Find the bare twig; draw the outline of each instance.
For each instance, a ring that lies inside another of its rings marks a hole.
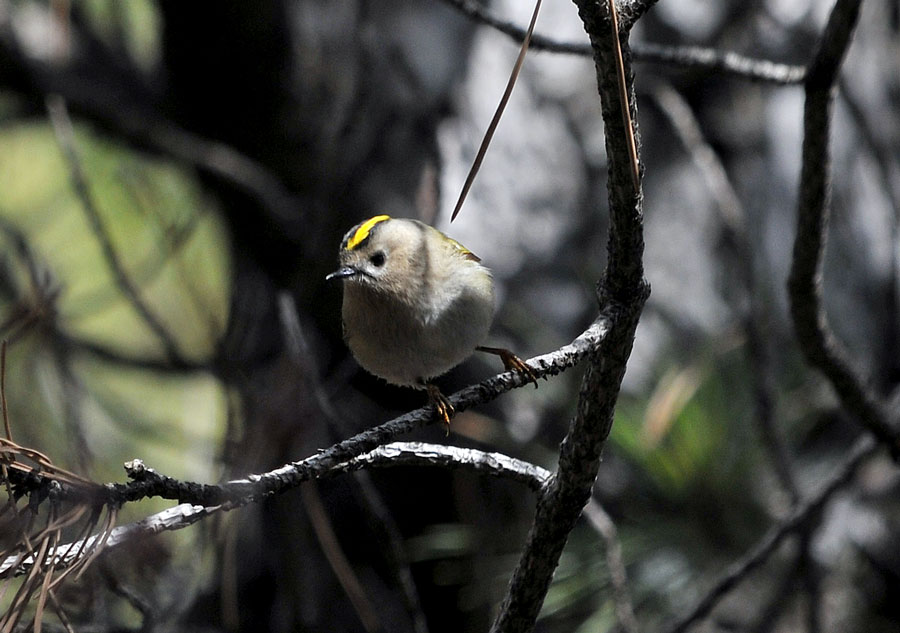
[[[396,442],[379,447],[334,468],[332,472],[337,473],[371,467],[390,467],[398,465],[432,466],[444,468],[469,470],[484,475],[509,479],[523,484],[535,491],[539,491],[550,478],[550,472],[536,465],[498,453],[488,453],[478,450],[450,446],[412,442]]]
[[[809,518],[821,511],[832,495],[849,482],[859,465],[876,452],[879,447],[870,437],[864,436],[853,445],[844,461],[818,491],[797,506],[787,518],[772,528],[742,557],[730,565],[707,593],[688,614],[682,617],[666,630],[666,633],[682,633],[707,616],[724,596],[746,578],[754,570],[764,564],[786,537],[803,529]]]
[[[137,611],[141,614],[143,621],[140,631],[152,631],[157,618],[157,614],[152,604],[136,591],[118,578],[115,572],[110,566],[107,561],[103,560],[99,565],[100,572],[110,590],[117,595],[123,598]]]
[[[330,566],[349,599],[365,630],[369,633],[384,631],[384,627],[366,591],[346,557],[334,531],[326,510],[312,482],[300,487],[301,495],[311,523],[323,552]]]
[[[0,324],[0,337],[6,338],[10,346],[24,335],[29,329],[37,325],[51,325],[56,311],[55,303],[60,291],[55,285],[48,269],[41,263],[31,247],[24,233],[10,221],[0,217],[0,230],[12,243],[14,250],[28,273],[28,288],[19,288],[17,284],[11,284],[8,290],[14,303],[8,315]]]
[[[105,539],[104,549],[112,548],[136,538],[184,528],[222,509],[221,507],[205,507],[188,504],[180,504],[133,523],[98,532],[81,540],[57,546],[50,554],[58,569],[69,568],[85,559],[88,552],[94,552]],[[24,573],[33,568],[40,557],[30,556],[23,557],[9,556],[0,562],[0,578]]]
[[[297,196],[288,191],[276,176],[261,163],[223,142],[204,137],[181,127],[164,117],[162,105],[150,103],[149,89],[137,88],[131,93],[117,87],[112,89],[101,81],[95,81],[97,74],[92,75],[87,81],[72,67],[46,64],[31,58],[21,50],[14,37],[2,37],[0,41],[0,54],[7,72],[3,78],[6,86],[40,103],[47,94],[59,94],[67,101],[73,110],[97,123],[105,129],[142,148],[175,158],[210,174],[246,193],[260,203],[261,209],[295,239],[308,230]],[[132,67],[128,75],[134,83],[129,86],[140,86],[142,73]],[[121,67],[128,62],[122,55],[115,55],[116,75],[127,72]]]
[[[812,529],[807,529],[800,534],[800,551],[797,564],[802,583],[807,605],[806,614],[807,633],[820,633],[822,629],[820,613],[822,601],[822,592],[818,564],[812,550],[812,544],[813,536]]]
[[[626,133],[629,153],[631,173],[635,196],[640,192],[640,166],[632,120],[631,120],[628,89],[626,84],[624,63],[619,38],[619,27],[615,0],[608,0],[608,5],[610,17],[610,28],[614,46],[613,47],[619,93],[623,118],[623,126]]]
[[[592,497],[584,511],[584,516],[603,538],[606,550],[606,561],[613,587],[613,593],[617,618],[622,629],[626,633],[638,633],[639,629],[629,592],[626,571],[621,544],[618,538],[618,531],[612,519],[606,512],[596,497]]]
[[[786,85],[802,83],[807,68],[746,57],[737,53],[696,46],[668,46],[650,43],[633,43],[631,47],[635,61],[662,64],[722,73],[753,81]],[[442,0],[450,6],[479,23],[491,27],[519,42],[525,37],[526,30],[514,24],[495,17],[482,5],[471,0]],[[574,42],[560,42],[535,32],[532,37],[530,47],[534,50],[584,56],[593,55],[590,43]]]
[[[165,372],[169,375],[202,371],[211,371],[213,368],[211,363],[201,361],[197,362],[186,358],[170,359],[133,356],[105,346],[85,338],[67,333],[60,330],[54,333],[54,339],[56,343],[70,350],[84,353],[115,366],[159,372]]]
[[[478,151],[474,159],[450,219],[451,223],[459,213],[483,161],[484,157],[504,111],[521,70],[529,46],[541,5],[542,0],[536,0],[531,20],[522,40],[520,50],[503,94],[495,112],[485,133]]]
[[[668,46],[652,43],[634,44],[634,55],[636,61],[661,64],[718,73],[756,82],[771,83],[779,85],[790,85],[803,83],[806,73],[806,66],[784,64],[765,60],[751,58],[734,52],[696,46]]]
[[[893,211],[890,222],[889,244],[897,244],[900,238],[900,164],[893,144],[882,132],[866,111],[863,104],[854,94],[845,80],[841,79],[839,83],[839,94],[855,124],[862,141],[868,146],[876,166],[876,172],[881,182],[881,190],[887,198]],[[887,267],[884,283],[884,294],[888,312],[886,316],[886,330],[883,342],[879,347],[879,358],[875,361],[881,369],[877,384],[881,388],[896,388],[893,378],[900,370],[900,332],[897,327],[900,322],[900,255],[895,248],[890,248],[891,265]],[[894,392],[887,397],[892,398],[900,392]]]
[[[416,633],[428,633],[427,621],[404,549],[403,537],[381,494],[372,481],[367,470],[356,470],[354,479],[359,487],[363,504],[366,510],[373,518],[374,528],[386,545],[385,556],[391,565],[402,592],[404,602]],[[294,360],[299,364],[312,357],[300,321],[294,298],[288,292],[281,292],[278,297],[279,313],[287,349]],[[303,374],[310,382],[310,388],[315,395],[321,410],[328,418],[330,428],[336,436],[333,441],[350,434],[349,425],[335,412],[318,378],[318,372],[304,370]]]
[[[855,95],[845,80],[839,78],[838,83],[841,100],[846,106],[863,141],[868,145],[877,166],[877,170],[883,192],[889,201],[895,216],[900,216],[900,192],[895,175],[900,172],[894,146],[867,114],[865,107]]]
[[[63,99],[57,96],[49,96],[46,101],[47,111],[59,144],[68,166],[72,185],[81,203],[86,216],[102,250],[105,259],[118,286],[157,337],[162,342],[168,358],[176,360],[181,357],[177,344],[170,333],[145,302],[139,291],[132,282],[115,249],[105,228],[81,165],[75,145],[74,131]]]
[[[0,344],[0,409],[2,409],[2,415],[6,437],[12,443],[12,437],[8,411],[8,407],[6,395],[6,376],[7,340],[4,339]]]
[[[837,393],[844,408],[881,441],[890,446],[894,455],[900,455],[900,437],[890,421],[885,407],[868,385],[848,352],[835,336],[828,323],[822,302],[822,269],[830,206],[830,169],[829,136],[836,78],[858,19],[861,0],[838,0],[830,16],[805,82],[804,133],[798,209],[798,222],[788,287],[794,328],[800,347],[810,364],[819,369],[828,379]]]

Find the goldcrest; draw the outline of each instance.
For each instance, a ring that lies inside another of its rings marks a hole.
[[[379,215],[358,224],[343,237],[339,253],[340,268],[325,279],[343,279],[342,319],[344,339],[356,360],[365,370],[393,384],[427,390],[440,418],[447,427],[454,412],[452,405],[430,381],[458,365],[478,350],[499,355],[507,369],[525,374],[537,387],[536,377],[529,367],[508,350],[481,346],[488,334],[493,318],[495,295],[491,273],[471,251],[436,229],[419,221]]]

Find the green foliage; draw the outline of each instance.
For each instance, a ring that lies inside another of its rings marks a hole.
[[[659,494],[674,499],[690,496],[696,486],[727,489],[748,465],[748,454],[740,448],[747,445],[746,429],[750,422],[751,405],[746,390],[735,389],[735,385],[747,385],[749,374],[737,352],[720,359],[700,360],[685,367],[675,367],[664,372],[653,395],[648,402],[623,397],[617,411],[617,419],[611,432],[611,440],[618,450],[638,467],[639,471],[648,477]]]

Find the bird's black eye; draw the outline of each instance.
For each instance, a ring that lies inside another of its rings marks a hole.
[[[372,265],[376,267],[380,267],[384,265],[386,260],[385,252],[381,251],[377,251],[377,252],[371,255],[369,259]]]

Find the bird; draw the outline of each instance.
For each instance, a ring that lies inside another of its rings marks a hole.
[[[342,320],[344,340],[356,360],[363,369],[391,384],[425,390],[448,434],[455,408],[432,381],[479,351],[499,356],[507,370],[522,374],[537,387],[537,378],[533,369],[507,349],[481,345],[488,337],[494,315],[495,293],[492,274],[475,254],[455,240],[429,225],[414,219],[377,215],[356,225],[345,234],[339,248],[339,268],[326,276],[326,280],[343,280]]]

